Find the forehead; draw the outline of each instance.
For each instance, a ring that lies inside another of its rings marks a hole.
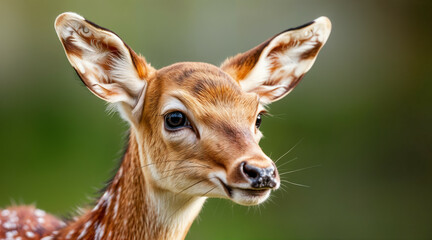
[[[178,63],[164,68],[158,71],[158,79],[164,86],[164,94],[167,99],[174,97],[181,101],[187,107],[202,113],[203,115],[210,114],[215,111],[223,112],[227,111],[229,116],[229,111],[245,114],[254,114],[258,106],[258,98],[256,94],[244,92],[238,83],[227,74],[219,68],[209,64],[201,63],[187,63]],[[231,115],[237,115],[232,112]]]
[[[177,63],[161,69],[158,72],[158,77],[166,84],[172,84],[196,94],[197,95],[204,91],[226,88],[236,92],[241,91],[239,84],[223,71],[219,68],[210,64],[195,62],[184,62],[180,63]]]

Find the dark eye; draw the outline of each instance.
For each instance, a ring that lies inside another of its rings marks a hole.
[[[168,130],[176,130],[183,127],[187,126],[191,126],[190,125],[185,115],[182,113],[178,111],[174,111],[176,112],[172,112],[165,115],[165,128]]]
[[[258,114],[255,125],[256,125],[257,128],[259,128],[261,124],[262,120],[262,114],[260,114],[262,113]]]

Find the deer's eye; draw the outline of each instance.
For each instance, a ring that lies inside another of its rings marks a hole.
[[[185,127],[190,127],[190,124],[186,117],[182,112],[176,111],[174,112],[172,112],[165,115],[165,128],[170,131],[178,130],[179,129]]]
[[[261,124],[262,120],[262,114],[260,114],[262,113],[258,114],[255,125],[256,125],[257,128],[259,128]]]

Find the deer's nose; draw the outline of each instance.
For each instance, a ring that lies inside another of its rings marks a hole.
[[[255,166],[247,162],[243,162],[241,165],[241,170],[244,175],[251,183],[251,187],[259,189],[260,188],[275,188],[277,185],[277,171],[273,165],[269,167],[265,168]]]

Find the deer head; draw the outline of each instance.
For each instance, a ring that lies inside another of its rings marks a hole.
[[[136,53],[114,33],[93,23],[74,13],[63,13],[56,19],[55,28],[70,62],[83,82],[91,92],[100,98],[116,106],[121,115],[131,126],[131,134],[136,138],[140,165],[148,188],[158,191],[197,197],[213,197],[226,198],[243,205],[256,205],[267,199],[271,191],[277,189],[280,184],[278,172],[274,163],[262,150],[258,144],[262,136],[260,131],[261,119],[267,105],[284,97],[295,87],[313,64],[321,48],[325,43],[330,33],[331,25],[327,17],[321,17],[303,26],[287,30],[278,34],[248,51],[227,59],[220,67],[205,63],[191,62],[178,63],[156,70],[142,57]]]

